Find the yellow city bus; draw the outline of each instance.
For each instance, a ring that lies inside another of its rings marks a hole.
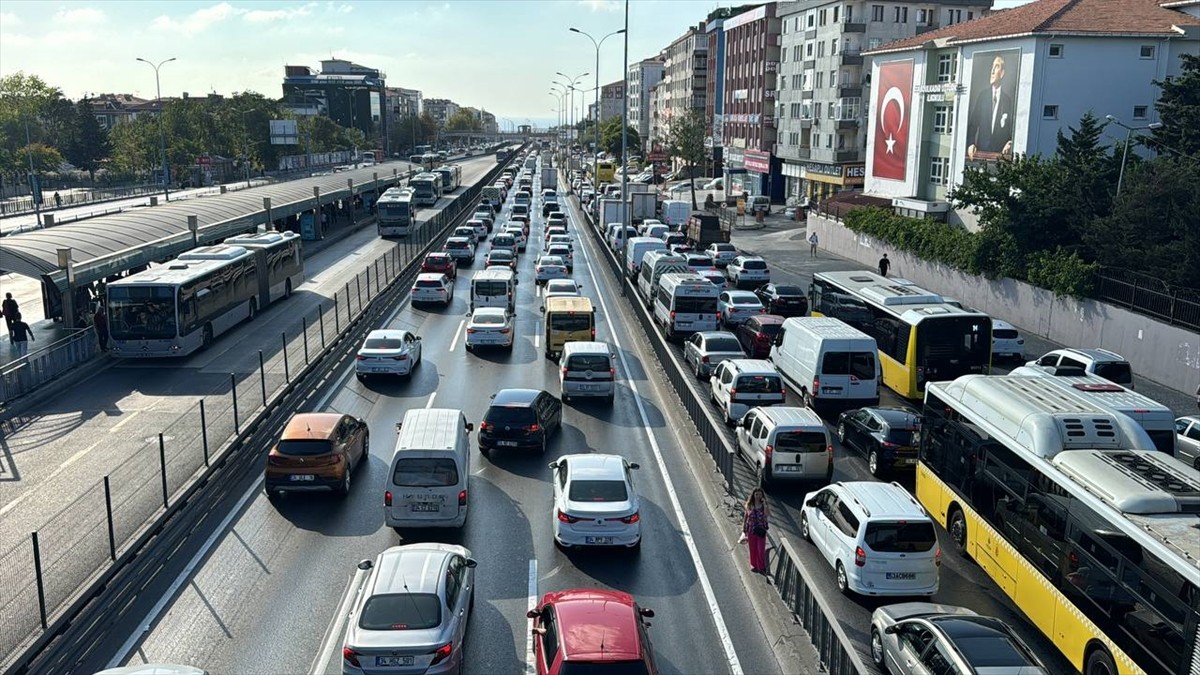
[[[866,271],[835,271],[814,274],[810,295],[811,315],[837,318],[876,339],[884,384],[900,395],[912,399],[922,398],[926,382],[948,380],[967,374],[985,374],[990,372],[992,323],[986,314],[964,309],[903,279],[888,278]]]
[[[930,383],[926,390],[915,494],[933,518],[945,527],[956,550],[976,562],[1046,638],[1084,675],[1182,675],[1200,672],[1200,561],[1200,478],[1189,466],[1156,450],[1148,434],[1131,419],[1090,402],[1039,377],[968,375],[953,381]]]
[[[583,297],[564,296],[566,297],[552,297],[546,300],[544,307],[544,344],[546,358],[555,359],[560,355],[565,344],[571,341],[590,341],[595,339],[595,313],[590,299]]]
[[[613,162],[600,160],[596,165],[597,179],[597,187],[599,183],[612,182],[615,180],[615,165]]]

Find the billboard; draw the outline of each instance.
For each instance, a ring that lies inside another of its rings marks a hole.
[[[269,120],[269,127],[271,144],[276,145],[295,145],[300,142],[296,120]]]
[[[906,179],[906,171],[913,86],[913,60],[904,60],[880,64],[879,70],[879,96],[874,118],[876,122],[872,172],[874,177],[902,181]]]
[[[970,161],[992,160],[1012,157],[1016,106],[1017,81],[1020,70],[1020,49],[975,52],[972,63],[966,143],[966,158]]]

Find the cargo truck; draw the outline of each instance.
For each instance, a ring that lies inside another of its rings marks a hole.
[[[629,194],[631,223],[635,225],[639,224],[646,219],[651,219],[656,217],[657,204],[657,195],[652,192],[639,192]]]
[[[610,223],[618,223],[622,222],[622,200],[606,198],[600,200],[600,217],[597,224],[603,229]]]
[[[552,189],[557,190],[557,169],[551,168],[549,162],[544,161],[542,166],[541,175],[541,189]]]
[[[723,223],[717,215],[704,211],[693,211],[687,222],[686,232],[689,243],[693,248],[702,250],[714,243],[728,243],[730,239],[730,232],[728,223]]]

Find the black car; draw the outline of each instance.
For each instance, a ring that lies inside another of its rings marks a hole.
[[[558,212],[561,210],[560,206],[557,202],[549,201],[543,204],[542,209],[542,216],[545,217],[551,213]]]
[[[532,389],[505,389],[496,393],[479,426],[478,443],[482,456],[489,457],[493,448],[534,449],[545,454],[551,435],[558,431],[562,417],[562,404],[560,400],[545,391]]]
[[[911,409],[891,407],[868,407],[846,411],[840,414],[837,429],[838,440],[846,447],[860,452],[867,460],[868,467],[872,475],[880,477],[895,469],[915,469],[918,455],[916,435],[920,427],[920,415]]]
[[[798,286],[768,283],[754,291],[766,309],[768,313],[786,317],[803,316],[808,313],[809,305],[807,297],[802,288]]]

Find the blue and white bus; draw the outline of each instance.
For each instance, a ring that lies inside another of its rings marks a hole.
[[[301,244],[301,236],[297,233],[288,231],[280,232],[273,231],[234,236],[225,240],[224,244],[248,249],[255,254],[258,268],[259,290],[258,307],[263,308],[274,302],[287,297],[305,281]],[[194,251],[180,255],[178,259],[191,259],[195,255]]]
[[[442,189],[444,195],[457,189],[461,184],[461,167],[456,165],[443,165],[433,170],[433,173],[439,174],[442,178]]]
[[[390,188],[383,193],[377,202],[377,222],[378,232],[381,237],[398,237],[407,236],[414,224],[414,215],[413,190],[409,188]]]
[[[413,191],[412,203],[418,206],[434,206],[442,195],[442,179],[440,175],[432,172],[425,172],[417,175],[410,179],[408,185]]]

